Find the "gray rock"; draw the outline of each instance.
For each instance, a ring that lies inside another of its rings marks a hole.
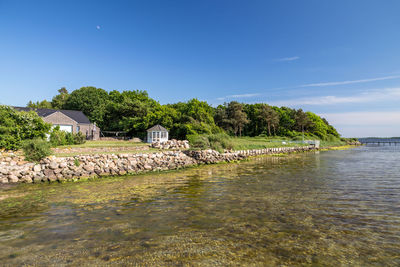
[[[50,169],[54,169],[53,170],[58,168],[59,166],[59,164],[57,162],[53,161],[51,163],[50,161],[49,167]]]
[[[40,170],[42,169],[40,164],[37,164],[33,166],[33,171],[38,172],[42,171]]]
[[[89,165],[85,165],[84,167],[83,165],[83,169],[87,171],[88,172],[94,172],[94,167]]]
[[[67,168],[68,164],[66,162],[62,162],[59,164],[59,168]]]
[[[55,175],[54,171],[49,169],[45,169],[44,172],[45,177],[48,179],[55,177]]]
[[[17,183],[19,180],[17,176],[12,174],[8,176],[8,181],[11,183]]]

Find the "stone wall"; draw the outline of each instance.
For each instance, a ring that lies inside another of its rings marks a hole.
[[[172,139],[167,141],[161,142],[155,142],[151,143],[151,147],[159,149],[176,149],[174,150],[188,149],[190,148],[189,141],[185,140],[180,140]]]
[[[84,155],[72,157],[49,157],[36,164],[23,161],[19,155],[0,157],[0,183],[18,183],[16,182],[35,183],[55,181],[77,180],[82,178],[133,174],[151,171],[171,170],[199,164],[209,164],[221,162],[229,162],[237,160],[241,160],[251,156],[270,154],[300,152],[314,150],[314,146],[294,147],[272,148],[255,150],[229,151],[222,153],[213,150],[191,151],[166,151],[154,153],[122,154],[114,154]]]

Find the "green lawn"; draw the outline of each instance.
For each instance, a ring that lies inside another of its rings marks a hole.
[[[102,152],[104,151],[98,152],[80,152],[62,153],[55,153],[54,155],[58,157],[71,157],[79,155],[88,155],[107,154],[137,154],[144,153],[157,152],[161,151],[158,149],[150,148],[147,150],[133,150],[135,149],[129,150],[120,151]]]
[[[346,145],[346,142],[344,142],[340,140],[335,140],[337,141],[321,141],[320,146],[321,147],[325,147],[340,146]]]
[[[68,147],[75,148],[87,148],[106,147],[130,147],[145,146],[149,144],[142,142],[135,142],[119,140],[112,141],[106,140],[103,141],[86,141],[86,143],[77,145],[72,145],[60,146],[57,148],[70,148]]]
[[[156,149],[150,148],[149,144],[141,142],[137,142],[118,140],[105,140],[103,141],[86,141],[86,143],[77,145],[71,145],[61,146],[57,147],[54,151],[54,155],[59,157],[63,157],[81,155],[109,154],[137,153],[143,153],[159,151]],[[146,147],[146,149],[139,149],[142,147]],[[105,151],[101,150],[104,149]]]
[[[268,148],[281,147],[285,147],[304,146],[308,144],[297,143],[293,143],[289,140],[281,137],[276,138],[258,137],[232,137],[231,140],[233,144],[233,149],[236,150],[260,149]]]

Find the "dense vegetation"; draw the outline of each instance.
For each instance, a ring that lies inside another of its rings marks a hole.
[[[23,141],[37,138],[41,139],[45,138],[51,127],[51,125],[46,123],[33,111],[29,112],[21,112],[17,111],[10,107],[0,105],[0,148],[16,150],[22,147]]]
[[[22,143],[22,147],[24,154],[26,160],[31,161],[38,162],[42,159],[52,154],[50,143],[43,139],[37,138],[33,139],[28,139],[23,142]]]
[[[55,126],[51,131],[49,140],[50,144],[54,147],[66,145],[74,145],[83,144],[86,142],[86,138],[80,131],[76,134],[68,132],[62,131],[59,126]]]
[[[104,89],[92,87],[83,87],[70,93],[65,88],[61,88],[51,102],[45,100],[35,103],[29,102],[28,107],[81,110],[104,131],[125,131],[130,136],[144,137],[147,129],[156,124],[160,124],[169,129],[171,138],[183,139],[195,135],[207,135],[211,136],[226,133],[232,136],[262,136],[266,137],[275,136],[288,137],[301,140],[303,134],[308,138],[315,138],[334,141],[340,138],[339,132],[324,119],[311,112],[305,112],[301,109],[296,110],[286,107],[276,107],[261,103],[253,104],[245,104],[234,101],[214,108],[206,102],[195,99],[174,104],[162,105],[148,96],[147,91],[112,91],[108,92]]]

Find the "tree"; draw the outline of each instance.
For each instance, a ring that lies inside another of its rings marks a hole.
[[[44,100],[40,102],[39,101],[35,102],[29,101],[27,105],[27,107],[32,108],[37,108],[48,109],[52,109],[52,105],[51,102],[46,101],[48,100]]]
[[[296,125],[300,131],[301,131],[303,135],[303,140],[304,138],[304,130],[312,124],[312,123],[306,113],[301,109],[300,109],[296,111],[295,116]]]
[[[171,137],[182,139],[188,135],[209,134],[221,133],[225,131],[233,135],[257,136],[264,133],[283,136],[296,137],[298,131],[315,134],[322,138],[331,135],[335,137],[340,137],[339,132],[324,119],[313,113],[305,113],[302,109],[297,110],[286,107],[270,106],[264,103],[242,104],[234,101],[212,108],[207,102],[196,99],[192,99],[186,102],[181,102],[173,104],[162,105],[150,97],[146,91],[137,90],[115,91],[108,92],[100,88],[90,87],[83,87],[70,93],[64,87],[58,90],[58,94],[52,98],[51,103],[45,100],[35,102],[29,101],[28,106],[34,108],[48,108],[81,110],[104,131],[127,131],[129,136],[144,137],[147,129],[155,124],[161,124],[169,129]]]
[[[228,117],[227,110],[227,103],[224,103],[224,105],[220,105],[215,109],[214,114],[214,120],[217,126],[218,126],[225,130],[225,131],[232,132],[233,130],[232,126],[231,121]]]
[[[104,119],[103,129],[115,131],[127,131],[129,135],[144,137],[147,129],[152,126],[152,119],[155,117],[151,115],[162,106],[157,102],[149,97],[146,91],[142,91],[138,90],[134,91],[123,91],[122,93],[114,90],[109,93],[109,100],[107,104]]]
[[[309,131],[313,134],[323,139],[325,139],[327,136],[329,127],[326,124],[319,116],[311,112],[306,112],[307,115],[310,121],[311,122]]]
[[[262,104],[259,109],[258,115],[258,119],[262,122],[264,122],[267,124],[268,134],[270,137],[271,135],[271,126],[274,130],[274,135],[276,127],[279,125],[279,114],[273,109],[269,106],[265,104]]]
[[[277,134],[283,136],[289,136],[293,133],[291,132],[296,130],[296,126],[295,115],[296,111],[293,109],[286,107],[277,108],[279,107],[273,107],[273,108],[279,115],[279,125],[278,127]]]
[[[53,97],[51,103],[52,107],[55,109],[63,109],[69,97],[69,94],[66,88],[64,87],[63,87],[58,90],[59,94]]]
[[[8,106],[0,106],[0,148],[15,150],[20,148],[23,141],[25,140],[39,138],[44,139],[51,128],[50,124],[44,122],[34,111],[26,112],[20,112]]]
[[[187,102],[180,102],[169,106],[173,108],[178,112],[177,117],[178,121],[174,125],[172,132],[172,136],[176,136],[180,138],[186,138],[187,135],[194,134],[208,134],[217,133],[223,131],[215,124],[214,117],[214,110],[207,102],[196,99],[192,99]]]
[[[230,121],[236,137],[239,132],[239,137],[240,135],[241,137],[243,128],[249,121],[246,114],[243,110],[243,105],[235,101],[231,101],[228,105],[227,110],[228,118]]]
[[[332,135],[338,138],[340,138],[340,135],[335,128],[331,125],[329,123],[325,118],[322,118],[323,122],[328,126],[327,134],[330,135]]]
[[[73,91],[67,99],[65,105],[63,105],[63,109],[79,110],[83,112],[91,121],[96,123],[103,130],[104,122],[104,116],[106,112],[106,107],[109,100],[109,96],[107,92],[103,89],[94,87],[83,87],[74,91]]]

